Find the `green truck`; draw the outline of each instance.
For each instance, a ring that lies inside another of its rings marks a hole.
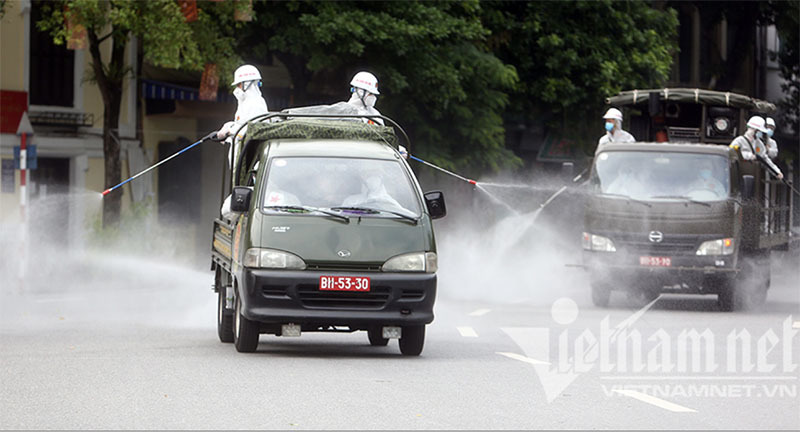
[[[792,234],[792,196],[789,186],[768,175],[764,167],[756,161],[743,160],[739,151],[727,145],[742,132],[750,115],[770,113],[776,109],[772,104],[736,94],[695,89],[657,89],[623,93],[608,100],[608,104],[625,110],[630,131],[640,142],[607,144],[594,158],[587,187],[589,191],[584,210],[584,226],[582,238],[583,266],[589,273],[592,299],[596,306],[607,307],[611,291],[623,291],[638,302],[647,302],[662,293],[688,293],[717,295],[720,308],[725,311],[752,308],[765,302],[770,284],[770,251],[787,247],[797,237]]]
[[[432,323],[437,281],[437,260],[433,221],[447,214],[442,192],[424,193],[400,149],[398,134],[408,140],[401,128],[389,118],[382,119],[393,127],[362,123],[357,116],[272,113],[250,124],[233,166],[233,176],[224,172],[223,179],[233,179],[229,188],[233,219],[218,218],[214,223],[211,267],[215,272],[214,290],[218,293],[217,325],[220,341],[233,342],[238,352],[255,352],[261,333],[283,336],[299,336],[304,332],[343,332],[366,331],[370,345],[385,346],[390,339],[398,338],[401,354],[415,356],[422,352],[426,325]]]

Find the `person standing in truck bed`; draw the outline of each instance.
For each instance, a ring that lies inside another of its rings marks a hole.
[[[622,124],[623,116],[621,111],[615,108],[610,108],[603,117],[605,121],[605,129],[608,132],[599,139],[597,148],[595,154],[599,153],[606,143],[607,144],[613,142],[634,142],[636,141],[633,135],[622,129]]]

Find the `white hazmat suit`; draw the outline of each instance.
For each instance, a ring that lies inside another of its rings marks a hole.
[[[267,103],[262,96],[260,89],[261,76],[257,69],[251,65],[243,65],[234,72],[234,80],[231,85],[236,86],[233,91],[238,103],[237,110],[232,121],[226,122],[217,133],[218,138],[226,138],[225,142],[230,144],[228,158],[232,173],[234,165],[238,158],[241,141],[247,130],[247,122],[260,115],[268,113]],[[230,195],[223,202],[221,213],[224,218],[230,219],[235,215],[230,209]]]

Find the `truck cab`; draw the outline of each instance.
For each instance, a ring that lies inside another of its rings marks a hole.
[[[608,306],[611,291],[622,291],[639,301],[648,301],[663,293],[691,293],[717,295],[721,309],[728,311],[756,307],[765,301],[770,282],[770,250],[787,246],[791,232],[791,196],[787,187],[768,175],[759,163],[742,159],[740,152],[727,145],[742,131],[749,114],[770,109],[771,104],[740,95],[690,89],[662,89],[653,91],[625,92],[607,101],[627,111],[631,131],[639,142],[608,144],[596,155],[592,164],[585,210],[582,240],[584,266],[589,273],[593,302],[598,306]]]
[[[231,208],[237,214],[233,220],[216,219],[212,252],[212,267],[216,272],[215,290],[218,294],[218,331],[221,342],[233,342],[238,352],[255,352],[261,333],[283,336],[299,336],[304,332],[345,332],[366,331],[371,345],[385,346],[391,338],[399,338],[401,354],[416,356],[422,352],[426,325],[432,322],[436,290],[437,255],[432,220],[446,215],[444,200],[440,192],[424,194],[414,174],[397,147],[398,137],[392,128],[341,119],[335,120],[295,114],[291,117],[275,115],[250,125],[234,169]]]

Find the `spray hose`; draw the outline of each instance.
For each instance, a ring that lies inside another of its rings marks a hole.
[[[477,185],[477,181],[470,179],[464,177],[440,167],[425,161],[412,155],[408,154],[408,157],[414,160],[422,163],[428,166],[443,172],[449,175],[469,183],[473,185]]]
[[[180,150],[172,155],[142,171],[122,182],[112,187],[107,189],[101,193],[103,197],[104,196],[140,176],[148,172],[196,146],[205,141],[212,138],[216,133],[216,131],[214,131],[192,144]]]

